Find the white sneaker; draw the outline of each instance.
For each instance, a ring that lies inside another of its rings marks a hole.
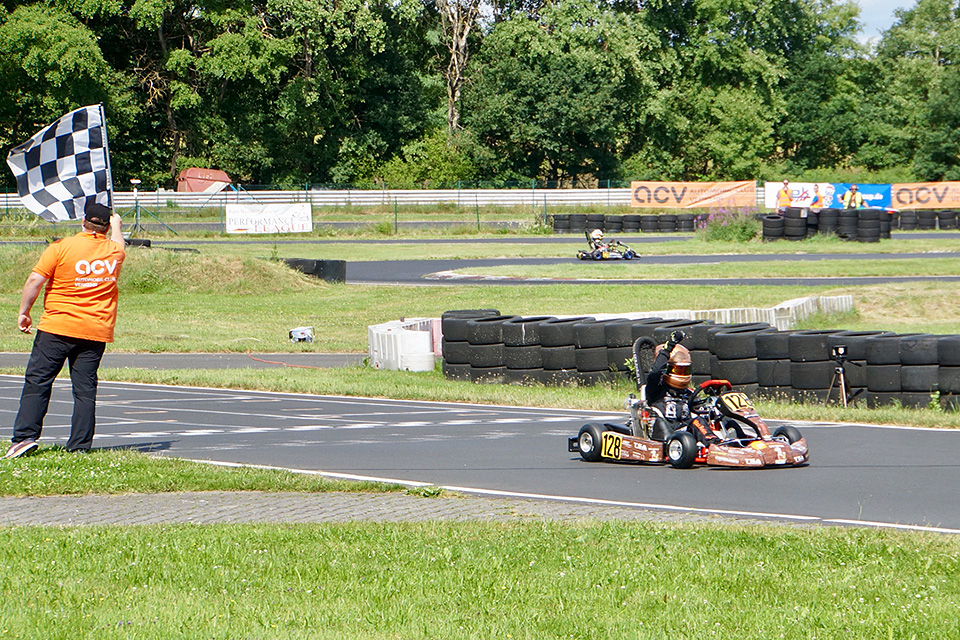
[[[6,459],[18,458],[26,455],[36,450],[39,446],[36,440],[32,439],[28,439],[13,444],[6,453],[4,457]]]

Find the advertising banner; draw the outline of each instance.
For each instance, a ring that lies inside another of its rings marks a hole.
[[[636,181],[631,183],[631,207],[688,209],[692,208],[739,207],[756,207],[756,183],[752,181],[728,182],[658,182]]]
[[[949,209],[960,208],[960,182],[926,182],[922,183],[901,183],[892,185],[892,206],[897,209]]]
[[[228,204],[226,206],[226,232],[233,234],[252,234],[297,233],[312,231],[312,211],[309,203],[284,204]]]
[[[818,208],[842,208],[842,197],[848,190],[851,184],[857,184],[858,189],[863,196],[865,206],[871,208],[891,208],[891,184],[832,183],[791,182],[789,186],[792,200],[790,206],[797,207],[810,207],[815,190],[818,190],[823,204]],[[782,186],[782,182],[765,182],[764,187],[764,206],[768,209],[773,210],[777,209],[777,195]]]

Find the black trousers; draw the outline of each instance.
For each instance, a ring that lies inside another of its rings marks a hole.
[[[95,428],[95,409],[98,379],[97,373],[105,348],[105,343],[62,336],[41,331],[37,331],[27,368],[12,440],[14,443],[40,437],[44,418],[47,413],[53,384],[65,362],[69,362],[74,401],[70,437],[66,445],[67,451],[86,450],[91,449]]]

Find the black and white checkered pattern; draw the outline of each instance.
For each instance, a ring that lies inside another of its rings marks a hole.
[[[111,207],[112,189],[105,126],[101,106],[93,105],[70,112],[37,133],[26,142],[12,149],[8,154],[7,162],[16,177],[19,195],[25,207],[51,222],[81,218],[87,203],[95,201]]]

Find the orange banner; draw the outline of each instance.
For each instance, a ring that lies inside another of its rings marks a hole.
[[[631,182],[631,206],[650,208],[683,208],[746,207],[756,207],[756,185],[755,181],[729,182],[647,182]]]
[[[960,182],[925,182],[923,183],[911,183],[893,184],[891,190],[891,206],[896,209],[945,209],[960,208]]]

